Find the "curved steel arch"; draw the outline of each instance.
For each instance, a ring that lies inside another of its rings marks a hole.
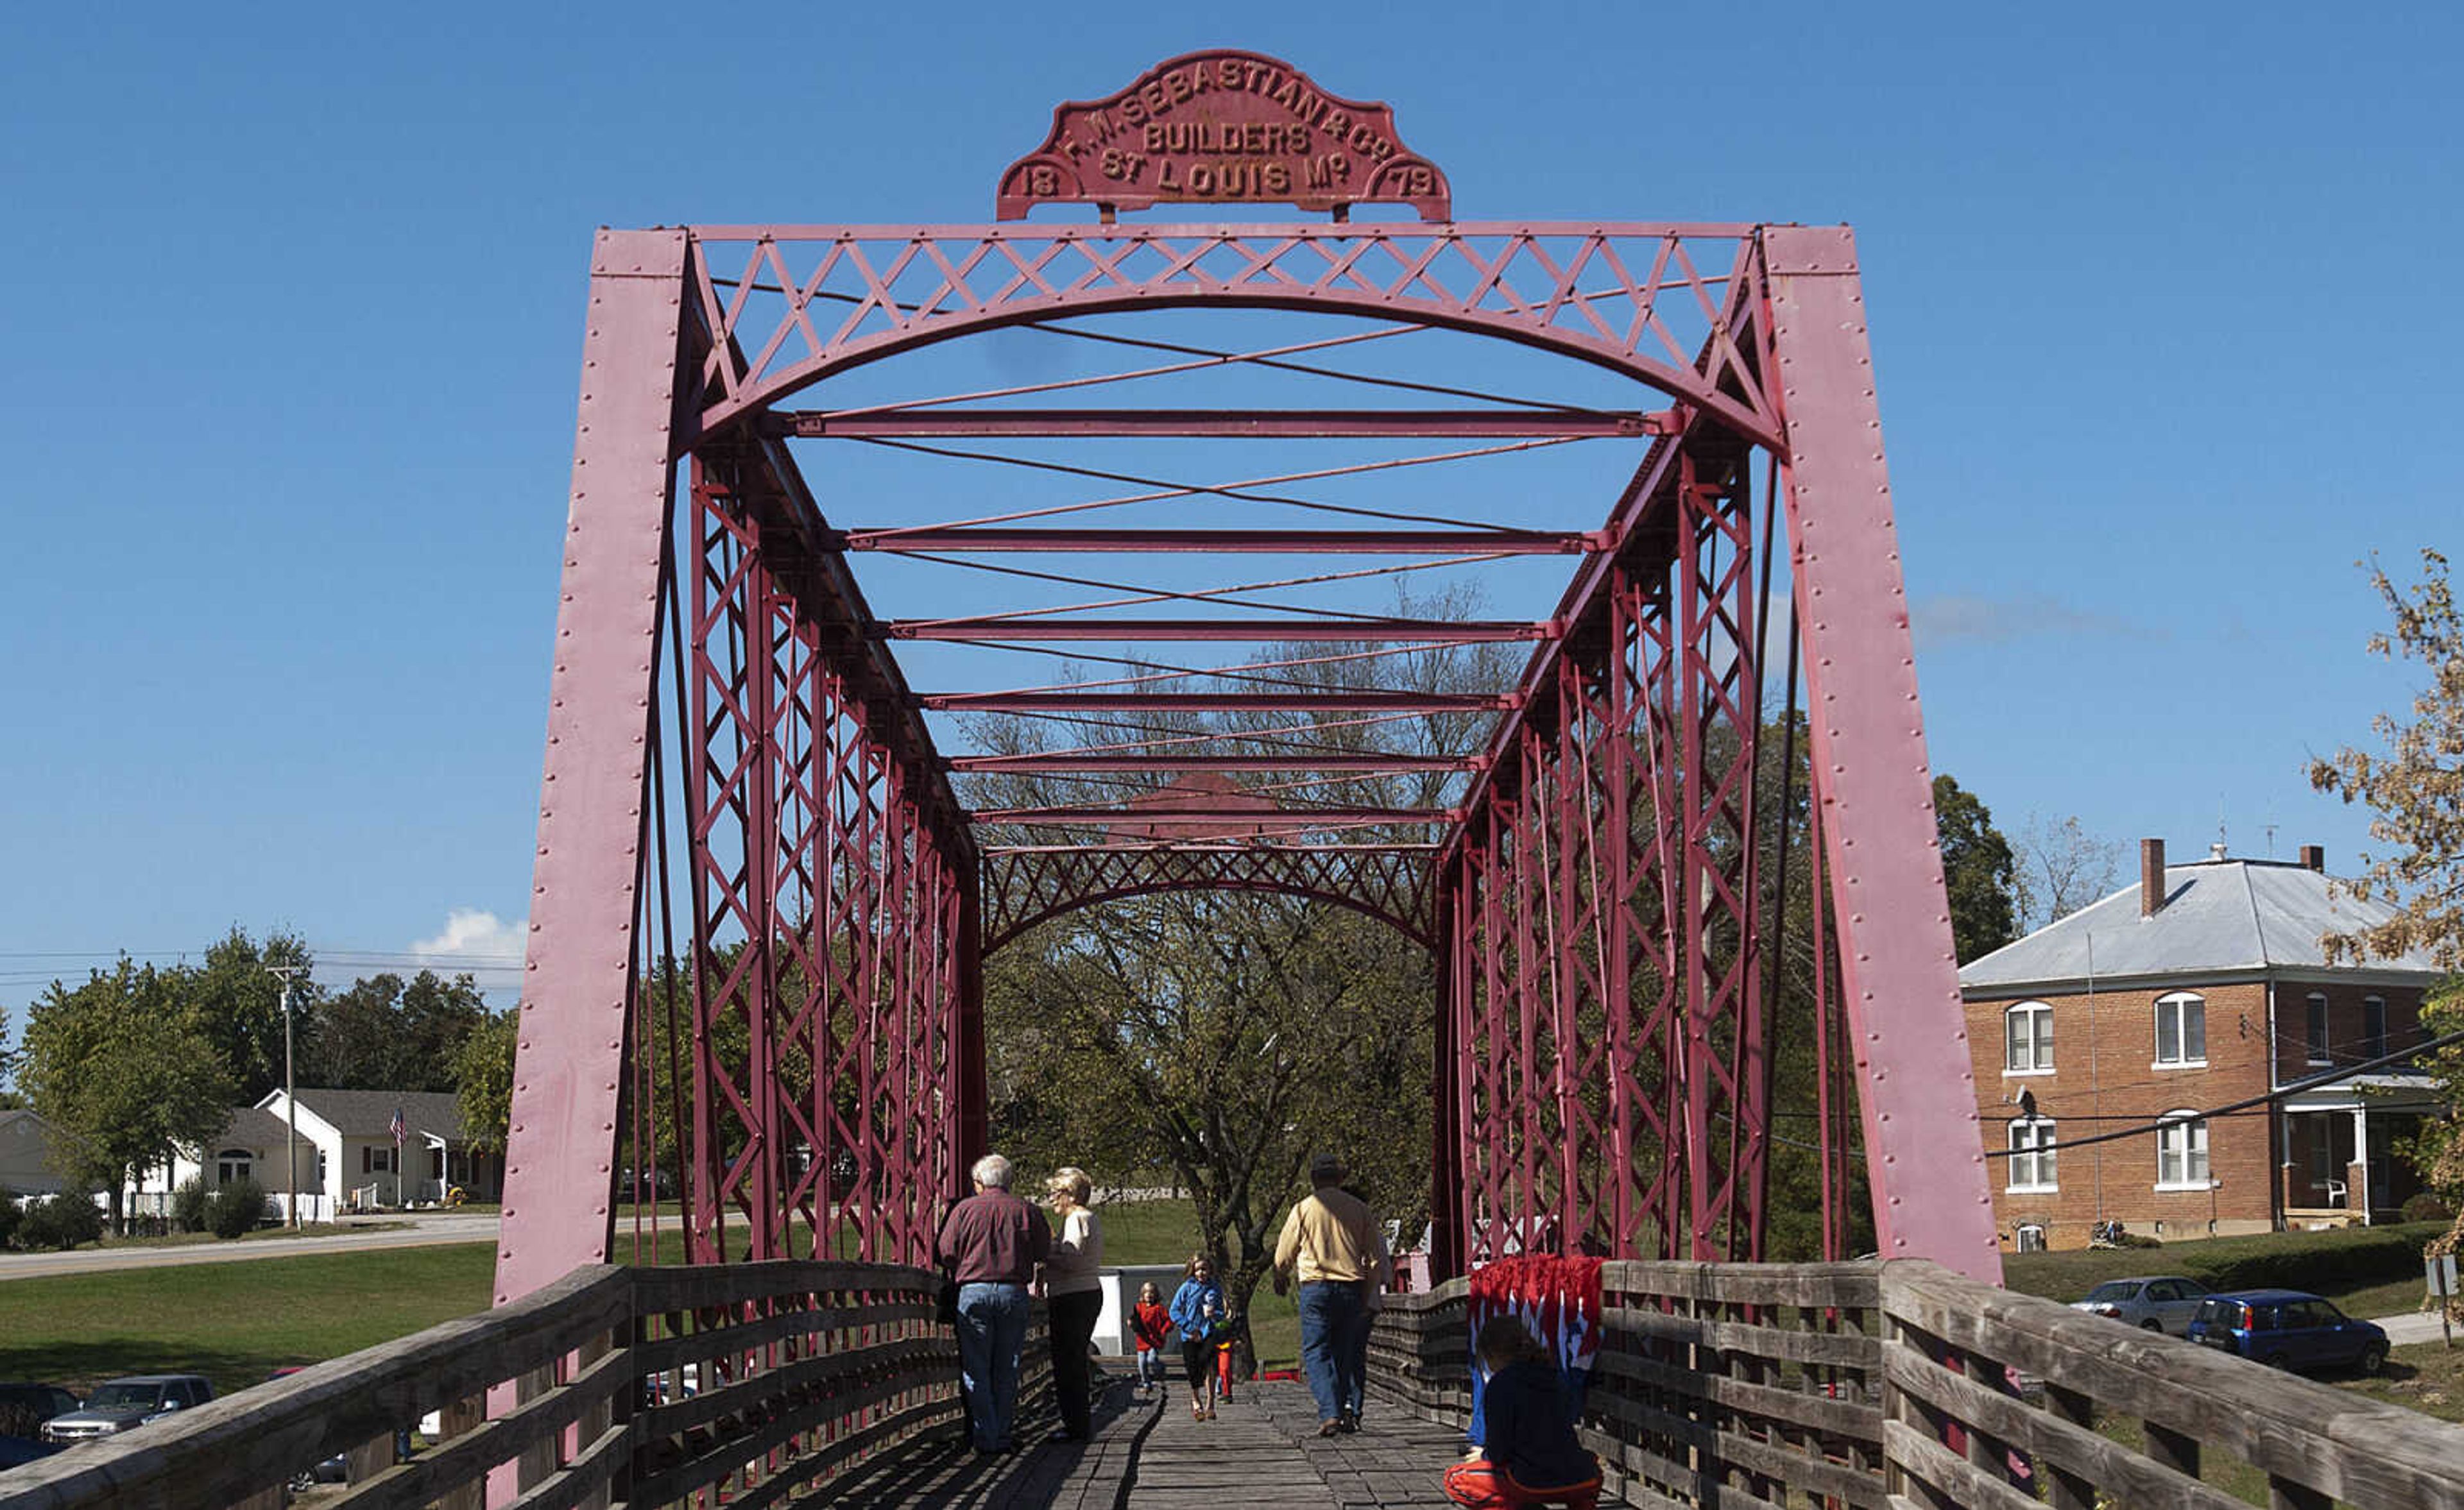
[[[1105,902],[1179,890],[1238,890],[1285,894],[1328,902],[1382,922],[1420,947],[1435,949],[1429,865],[1425,857],[1393,851],[1260,850],[1226,846],[1222,848],[1141,850],[1055,849],[1027,854],[988,850],[982,863],[985,910],[982,952],[991,953],[1042,923]]]
[[[1404,224],[1171,227],[693,227],[693,276],[701,319],[715,336],[702,365],[701,433],[715,433],[826,377],[941,339],[1048,318],[1157,308],[1275,308],[1460,329],[1560,353],[1630,377],[1698,408],[1759,446],[1782,446],[1781,427],[1760,384],[1737,381],[1745,361],[1730,336],[1740,294],[1749,283],[1760,230],[1751,226],[1494,224],[1456,223],[1424,228]],[[741,275],[721,279],[712,254],[730,244],[746,247]],[[809,267],[791,270],[786,249],[817,249]],[[1696,252],[1721,255],[1716,272],[1697,268]]]

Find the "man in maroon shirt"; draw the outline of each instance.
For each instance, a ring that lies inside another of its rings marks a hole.
[[[937,1257],[958,1284],[957,1334],[975,1451],[987,1455],[1010,1449],[1020,1361],[1029,1316],[1028,1287],[1050,1247],[1050,1229],[1043,1212],[1010,1192],[1012,1166],[996,1152],[978,1160],[970,1171],[975,1193],[954,1206],[938,1234]]]

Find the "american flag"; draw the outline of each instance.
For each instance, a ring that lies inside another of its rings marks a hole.
[[[387,1128],[398,1150],[407,1139],[407,1123],[402,1108],[398,1105],[394,1110]]]

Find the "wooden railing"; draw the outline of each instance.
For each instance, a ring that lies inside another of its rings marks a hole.
[[[868,1459],[958,1421],[955,1337],[934,1315],[938,1277],[918,1268],[799,1260],[693,1269],[588,1267],[520,1302],[301,1371],[133,1431],[0,1475],[0,1508],[48,1510],[108,1506],[168,1510],[272,1510],[293,1475],[335,1455],[350,1455],[353,1483],[333,1504],[356,1510],[480,1510],[494,1477],[499,1502],[517,1492],[522,1510],[726,1503],[736,1510],[781,1502]],[[442,1414],[442,1438],[404,1463],[393,1462],[395,1434],[433,1411]],[[1037,1307],[1023,1373],[1023,1397],[1049,1368],[1042,1306]]]
[[[2464,1505],[2464,1427],[1959,1277],[1930,1262],[1771,1266],[1612,1262],[1603,1267],[1603,1343],[1585,1401],[1583,1433],[1615,1487],[1633,1504],[2095,1510],[2101,1504],[2219,1510],[2253,1502],[2203,1480],[2202,1468],[2234,1469],[2255,1501],[2295,1510],[2457,1510]],[[1464,1284],[1456,1280],[1424,1296],[1390,1297],[1373,1330],[1371,1387],[1433,1420],[1462,1425],[1470,1408]]]

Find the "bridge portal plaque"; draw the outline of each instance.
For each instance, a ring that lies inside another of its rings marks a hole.
[[[1005,170],[997,195],[998,218],[1020,219],[1037,203],[1095,204],[1108,220],[1115,210],[1146,208],[1159,203],[1285,203],[1344,218],[1355,203],[1409,205],[1426,221],[1451,220],[1450,188],[1442,172],[1401,143],[1390,106],[1333,96],[1288,63],[1254,53],[1221,50],[1189,54],[1160,63],[1106,99],[1059,105],[1045,144]]]

